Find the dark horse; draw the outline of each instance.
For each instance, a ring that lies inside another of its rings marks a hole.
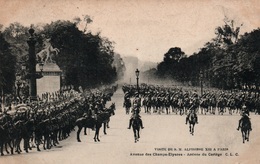
[[[86,128],[90,128],[94,130],[95,125],[95,121],[96,121],[94,118],[90,117],[83,117],[76,120],[76,126],[78,126],[77,137],[77,141],[80,142],[81,142],[80,137],[80,133],[83,127]]]
[[[140,129],[142,125],[141,126],[141,121],[139,117],[135,117],[132,119],[132,123],[131,123],[134,134],[135,142],[135,144],[138,140],[139,142],[140,134]]]
[[[250,119],[246,116],[242,118],[239,120],[239,125],[237,129],[238,130],[241,128],[242,137],[243,141],[244,144],[245,140],[249,141],[249,136],[251,129],[252,131],[251,126],[251,124]]]
[[[194,127],[197,122],[198,124],[197,120],[198,122],[196,114],[193,112],[192,112],[188,114],[186,118],[186,125],[188,121],[189,123],[189,128],[190,134],[194,135]]]
[[[88,117],[83,117],[76,120],[76,126],[78,126],[77,137],[78,142],[81,142],[80,137],[80,133],[83,127],[85,128],[89,128],[94,129],[95,127],[95,132],[94,141],[100,141],[99,138],[99,131],[102,126],[103,122],[104,124],[104,134],[106,134],[106,130],[105,130],[109,121],[110,121],[110,116],[115,114],[114,109],[115,111],[115,103],[111,103],[113,104],[107,109],[106,109],[101,113],[96,116],[96,118]]]
[[[96,141],[100,141],[99,138],[99,131],[102,126],[103,123],[104,125],[104,134],[106,134],[106,127],[108,127],[108,124],[110,120],[110,116],[112,115],[116,115],[115,114],[114,110],[116,109],[115,107],[115,103],[114,104],[113,102],[109,108],[104,110],[105,111],[97,115],[97,117],[95,127],[96,129],[94,139],[95,143]]]

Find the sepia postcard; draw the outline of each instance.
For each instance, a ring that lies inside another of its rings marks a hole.
[[[260,53],[259,48],[260,0],[114,0],[0,0],[0,52],[4,55],[9,51],[16,60],[6,59],[0,53],[0,79],[2,112],[9,110],[7,100],[8,95],[16,95],[15,103],[10,103],[10,111],[20,104],[35,104],[30,98],[26,99],[26,88],[29,95],[36,94],[34,98],[50,105],[43,106],[39,102],[37,112],[27,114],[32,118],[39,119],[36,115],[42,111],[49,122],[48,126],[51,132],[45,135],[45,128],[33,128],[29,138],[21,137],[24,133],[22,126],[17,133],[9,129],[4,129],[4,119],[0,119],[2,131],[0,135],[13,139],[13,154],[7,152],[12,146],[2,136],[0,143],[1,150],[0,163],[17,164],[82,164],[86,163],[101,164],[141,164],[145,163],[154,164],[184,164],[188,163],[213,164],[260,164],[260,123],[259,119]],[[109,118],[109,124],[102,126],[97,134],[99,114],[98,108],[115,109]],[[247,107],[250,124],[248,136],[244,137],[241,121],[245,113]],[[57,136],[60,129],[55,132],[54,128],[65,126],[69,124],[69,132],[65,131],[60,132],[63,137]],[[197,111],[196,120],[193,125],[188,123],[193,109]],[[142,121],[137,134],[133,131],[136,117]],[[96,122],[92,126],[81,121],[87,117]],[[22,74],[22,62],[27,62],[27,73]],[[204,105],[214,98],[218,103],[204,107]],[[2,50],[6,43],[10,46],[8,50]],[[137,108],[139,109],[137,116],[131,113]],[[231,104],[241,102],[240,107]],[[127,110],[127,100],[131,104]],[[226,102],[223,108],[219,104]],[[111,97],[101,97],[108,94]],[[47,142],[47,148],[42,146]],[[186,99],[189,104],[185,106]],[[104,101],[108,102],[100,106]],[[88,111],[92,112],[91,117]],[[5,74],[10,74],[10,78]],[[6,80],[1,79],[6,76]]]

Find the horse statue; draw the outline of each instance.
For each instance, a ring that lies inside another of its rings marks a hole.
[[[241,129],[242,136],[243,142],[244,144],[245,140],[248,141],[249,141],[249,135],[251,130],[252,130],[251,126],[251,122],[249,117],[244,113],[242,118],[239,120],[239,124],[237,129],[239,132],[240,127]]]
[[[52,62],[51,63],[55,62],[53,60],[53,56],[58,54],[60,52],[59,49],[55,48],[54,49],[50,42],[51,39],[45,39],[44,44],[43,42],[44,46],[44,49],[37,53],[36,56],[38,60],[42,63],[46,63],[45,64],[48,62]]]
[[[189,128],[190,134],[194,135],[194,130],[195,124],[198,124],[198,119],[196,114],[194,110],[190,110],[192,111],[187,115],[186,120],[186,125],[188,121],[189,123]]]

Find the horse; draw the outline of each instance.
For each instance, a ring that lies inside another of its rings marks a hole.
[[[194,128],[196,123],[199,123],[197,121],[197,117],[195,113],[190,113],[189,115],[188,113],[186,120],[186,125],[188,121],[189,123],[189,130],[190,134],[194,135]]]
[[[136,117],[134,117],[131,124],[134,134],[135,144],[138,140],[139,142],[140,134],[141,122],[140,118]]]
[[[164,104],[166,110],[166,114],[170,114],[170,103],[169,99],[165,99]]]
[[[219,99],[217,103],[217,108],[218,106],[219,110],[218,114],[221,115],[219,114],[223,115],[225,111],[224,112],[226,105],[226,100],[224,98],[220,98],[222,99]]]
[[[50,119],[47,118],[43,120],[38,123],[37,124],[35,127],[35,140],[37,147],[37,151],[41,151],[39,147],[39,146],[42,142],[42,136],[43,138],[43,146],[44,150],[52,148],[51,147],[50,130]]]
[[[209,107],[209,103],[210,103],[208,98],[204,98],[206,99],[201,99],[200,105],[201,113],[202,115],[204,110],[204,112],[205,116],[208,111]]]
[[[107,109],[103,112],[97,115],[96,120],[95,128],[96,128],[94,139],[95,143],[96,141],[100,141],[99,136],[99,131],[103,123],[104,125],[104,134],[106,134],[106,128],[110,120],[110,116],[112,115],[116,115],[115,114],[114,110],[116,109],[115,107],[115,103],[111,103],[113,104]]]
[[[244,119],[242,118],[239,122],[239,127],[237,129],[238,131],[240,127],[241,129],[243,143],[245,143],[245,139],[247,141],[249,141],[249,136],[251,129],[252,131],[251,127],[251,123],[249,118],[245,119],[244,117]]]
[[[77,141],[80,142],[81,142],[80,137],[80,133],[83,127],[86,128],[91,128],[93,131],[95,126],[95,122],[96,120],[94,118],[90,117],[83,117],[76,120],[76,126],[78,127],[77,136]]]
[[[0,149],[1,153],[1,157],[2,156],[4,155],[3,150],[5,145],[5,147],[8,154],[10,153],[7,151],[7,149],[6,145],[7,147],[8,135],[8,127],[7,129],[8,123],[3,124],[5,125],[0,125],[0,143],[1,151]],[[13,147],[11,147],[10,143],[9,146],[10,146],[12,150],[11,151],[13,155]]]
[[[21,129],[20,130],[20,139],[23,139],[24,143],[24,149],[26,153],[28,153],[28,149],[32,149],[30,147],[30,141],[32,134],[33,136],[34,128],[34,119],[28,119],[30,120],[19,122],[21,123],[17,125],[19,126],[15,128]],[[18,146],[17,144],[16,146]]]
[[[103,123],[104,125],[104,134],[106,134],[106,127],[108,127],[108,123],[110,119],[110,116],[116,114],[114,113],[115,107],[115,103],[112,103],[112,104],[109,108],[104,110],[105,111],[97,115],[96,116],[95,118],[91,117],[82,117],[76,120],[76,126],[78,127],[77,136],[77,141],[80,142],[81,142],[80,137],[80,133],[83,127],[86,129],[87,128],[91,128],[93,131],[95,128],[95,134],[94,139],[95,143],[96,141],[100,141],[99,138],[99,131]]]

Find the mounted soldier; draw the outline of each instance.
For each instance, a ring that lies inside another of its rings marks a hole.
[[[240,118],[237,130],[239,131],[240,128],[241,130],[243,142],[244,144],[246,139],[246,141],[249,141],[249,137],[250,131],[252,131],[251,123],[250,119],[247,114],[247,113],[244,112],[241,119]]]
[[[198,125],[198,119],[197,115],[195,111],[195,109],[191,109],[189,113],[186,118],[186,125],[187,123],[190,119],[190,117],[194,117],[195,124],[196,122]]]
[[[141,98],[139,97],[139,93],[136,92],[135,95],[134,102],[133,100],[133,105],[140,109],[141,107]]]
[[[133,124],[134,119],[135,120],[139,120],[138,121],[142,129],[144,128],[143,125],[141,118],[141,116],[139,114],[139,110],[135,110],[134,108],[133,113],[129,121],[129,125],[128,129],[130,129],[132,124]]]
[[[241,120],[240,118],[237,130],[239,130],[245,122],[246,124],[247,122],[249,130],[252,131],[251,122],[249,117],[247,113],[245,111],[242,115]]]

